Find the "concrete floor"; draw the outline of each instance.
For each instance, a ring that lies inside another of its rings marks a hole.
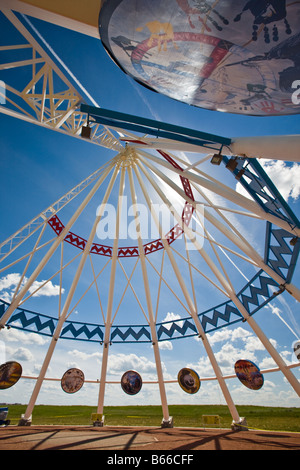
[[[134,450],[145,450],[149,451],[162,450],[178,451],[215,450],[300,450],[300,433],[289,433],[265,431],[241,431],[237,432],[227,429],[166,428],[106,427],[101,428],[80,426],[33,426],[27,427],[9,426],[0,428],[0,450],[104,450],[108,451],[115,450],[123,451]]]

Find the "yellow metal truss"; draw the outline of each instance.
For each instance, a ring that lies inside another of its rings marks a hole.
[[[66,133],[75,137],[80,137],[82,129],[88,122],[88,116],[80,111],[80,104],[85,101],[83,97],[67,77],[62,67],[58,67],[50,55],[52,51],[46,52],[46,45],[41,45],[11,10],[3,9],[2,12],[24,38],[24,42],[20,44],[9,44],[0,46],[0,73],[5,85],[5,104],[0,107],[0,112],[9,115],[62,132]],[[92,128],[90,141],[104,147],[119,151],[123,148],[117,137],[105,126],[93,122],[89,124]],[[24,81],[17,89],[13,82],[13,75],[5,72],[13,68],[15,72],[22,68],[25,72],[17,76],[24,77]],[[9,54],[9,60],[6,59]],[[2,96],[4,92],[2,88]]]

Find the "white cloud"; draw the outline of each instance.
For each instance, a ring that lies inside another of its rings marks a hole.
[[[37,376],[40,374],[41,368],[41,364],[34,364],[33,367],[32,371],[32,375]],[[49,366],[47,370],[47,376],[51,377],[52,375],[51,370],[52,372],[51,366]]]
[[[161,321],[166,322],[170,322],[174,321],[182,319],[181,318],[181,316],[172,312],[168,312],[164,319]],[[183,323],[184,322],[178,322],[178,325],[182,327]],[[170,325],[164,325],[166,328],[171,327],[171,322]]]
[[[33,360],[33,356],[31,352],[27,348],[19,347],[14,353],[14,357],[16,360],[25,361],[31,361]]]
[[[159,343],[159,349],[162,350],[173,350],[173,346],[171,341],[162,341],[160,342]]]
[[[252,335],[251,334],[250,332],[241,327],[239,327],[233,330],[226,329],[218,330],[214,333],[210,334],[208,334],[209,341],[211,345],[212,345],[219,342],[227,341],[232,340],[230,341],[235,341],[241,339],[245,339]]]
[[[156,375],[156,367],[155,363],[144,356],[139,356],[135,354],[121,354],[123,353],[114,354],[110,353],[108,359],[108,375],[116,375],[121,376],[126,370],[135,370],[141,374],[145,374]],[[76,350],[69,351],[68,355],[72,357],[73,361],[81,360],[87,362],[96,361],[100,363],[102,359],[102,353],[98,352],[88,353],[82,351]],[[162,363],[163,369],[165,369],[164,365]]]
[[[242,339],[244,340],[253,334],[241,327],[238,327],[232,331],[232,338],[233,342],[235,340]]]
[[[95,359],[95,358],[100,360],[102,357],[102,353],[98,352],[92,353],[89,354],[82,351],[74,350],[70,351],[68,351],[69,356],[70,355],[74,358],[86,361],[89,360]]]
[[[20,331],[20,330],[12,328],[8,329],[3,329],[1,332],[1,338],[5,343],[16,342],[17,342],[24,345],[25,344],[31,344],[31,345],[35,344],[39,346],[43,345],[49,342],[49,338],[46,338],[46,337],[39,334]]]
[[[230,343],[225,343],[225,344],[221,349],[220,351],[215,354],[216,359],[224,374],[232,374],[234,371],[234,365],[236,361],[237,357],[239,357],[239,350]]]
[[[12,298],[13,292],[9,292],[10,289],[16,288],[22,276],[18,273],[10,273],[0,279],[0,298],[6,302],[10,302]]]
[[[260,162],[262,166],[268,175],[276,186],[283,197],[286,201],[290,197],[295,200],[299,198],[300,192],[300,164],[295,163],[288,165],[286,162],[278,160],[261,160]]]
[[[245,340],[245,351],[250,352],[259,351],[263,351],[266,349],[258,338],[254,336],[251,336]]]
[[[272,368],[278,367],[274,360],[269,356],[268,356],[261,360],[260,365],[259,365],[261,370],[274,369]]]
[[[53,296],[58,296],[60,288],[59,285],[54,285],[51,280],[44,285],[46,286],[40,287],[46,282],[44,281],[35,281],[32,285],[29,290],[29,293],[32,293],[39,288],[41,288],[34,295],[33,293],[33,297],[48,296],[46,297]],[[62,288],[61,292],[63,294],[65,290]]]
[[[4,342],[2,341],[0,341],[0,364],[2,364],[6,362],[6,346]]]
[[[253,361],[261,369],[273,368],[277,366],[268,354],[266,358],[262,357],[262,354],[267,353],[261,341],[252,333],[241,327],[239,327],[233,330],[226,329],[220,330],[208,335],[209,342],[216,350],[214,353],[216,360],[224,375],[231,375],[235,374],[234,369],[234,365],[237,360],[242,359]],[[208,377],[215,376],[215,374],[207,356],[203,357],[200,357],[198,361],[194,363],[190,363],[188,366],[196,371],[201,377]],[[277,342],[271,338],[270,341],[273,346],[277,348]]]
[[[18,285],[21,279],[21,273],[10,273],[0,279],[0,298],[5,301],[10,302],[12,298],[15,289]],[[28,290],[29,294],[33,294],[33,297],[47,296],[47,297],[59,295],[59,291],[60,287],[52,283],[52,281],[48,281],[42,288],[41,286],[46,282],[45,280],[39,281],[36,280]],[[25,276],[21,284],[21,288],[27,282],[28,278]],[[66,291],[62,288],[62,294]],[[39,289],[35,294],[34,292],[38,289]]]
[[[290,198],[293,200],[298,200],[300,193],[300,164],[298,163],[287,164],[286,162],[278,160],[271,160],[261,159],[259,162],[286,201]],[[249,198],[249,193],[244,189],[240,183],[237,183],[236,190],[240,193]]]
[[[220,329],[222,330],[218,330],[214,333],[210,334],[207,335],[209,339],[210,344],[212,345],[216,343],[225,341],[231,339],[232,335],[232,331],[231,331],[228,329]]]
[[[0,292],[0,296],[1,300],[5,301],[6,302],[10,303],[10,302],[12,298],[12,294],[6,291],[2,292]]]
[[[11,273],[6,276],[2,277],[0,280],[0,291],[2,291],[6,289],[9,289],[14,286],[17,286],[18,282],[19,282],[21,277],[19,273]]]
[[[113,354],[109,356],[108,364],[108,368],[109,372],[113,375],[123,373],[127,370],[135,370],[140,373],[156,374],[156,367],[155,363],[143,356],[138,356],[135,354]]]
[[[183,325],[183,321],[178,321],[177,320],[181,320],[181,316],[172,312],[168,312],[162,322],[170,322],[169,324],[167,323],[163,326],[167,329],[170,329],[172,325],[171,321],[172,322],[176,321],[177,321],[178,327],[182,327]],[[162,341],[160,342],[159,343],[159,349],[162,350],[173,350],[173,345],[171,341]]]

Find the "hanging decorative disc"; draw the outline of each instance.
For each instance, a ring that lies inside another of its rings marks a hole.
[[[131,370],[124,373],[121,379],[121,386],[124,392],[129,395],[134,395],[138,393],[141,390],[142,386],[142,379],[139,373],[135,371]]]
[[[200,388],[200,380],[198,374],[193,370],[188,368],[184,368],[179,371],[178,376],[178,382],[180,386],[185,392],[190,394],[194,394],[198,392]]]
[[[300,341],[296,341],[293,345],[293,350],[298,361],[300,361]]]
[[[0,368],[0,389],[7,389],[11,387],[17,383],[20,378],[22,373],[22,369],[21,365],[17,362],[13,361],[9,362],[7,362],[1,365]]]
[[[235,372],[238,378],[241,382],[244,385],[248,388],[252,390],[258,390],[262,387],[264,382],[264,378],[259,369],[254,363],[248,360],[238,360],[235,364]]]
[[[71,368],[65,372],[61,380],[61,386],[64,392],[71,394],[78,392],[80,390],[84,383],[84,376],[83,372],[79,369],[75,368]]]
[[[272,115],[298,114],[300,110],[297,91],[300,74],[300,2],[256,0],[231,1],[212,0],[103,0],[99,18],[100,37],[104,46],[112,58],[122,70],[146,87],[175,99],[192,105],[209,109],[234,113],[265,116]]]

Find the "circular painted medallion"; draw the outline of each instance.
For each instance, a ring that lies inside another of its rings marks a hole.
[[[124,373],[121,379],[121,386],[124,392],[129,395],[133,395],[137,394],[141,389],[142,387],[142,379],[139,373],[135,371],[131,370]]]
[[[264,382],[264,378],[259,369],[254,363],[248,360],[238,360],[235,364],[235,372],[238,378],[244,386],[252,390],[259,390],[263,386]]]
[[[193,394],[197,393],[200,388],[200,380],[198,374],[193,370],[188,368],[184,368],[179,371],[178,376],[178,382],[180,386],[186,393]]]
[[[21,366],[18,362],[12,361],[0,365],[0,389],[7,389],[15,385],[20,378],[22,373],[22,368]]]
[[[82,371],[76,368],[71,368],[65,372],[61,380],[61,386],[64,392],[71,394],[78,392],[80,390],[84,383],[84,375]]]

